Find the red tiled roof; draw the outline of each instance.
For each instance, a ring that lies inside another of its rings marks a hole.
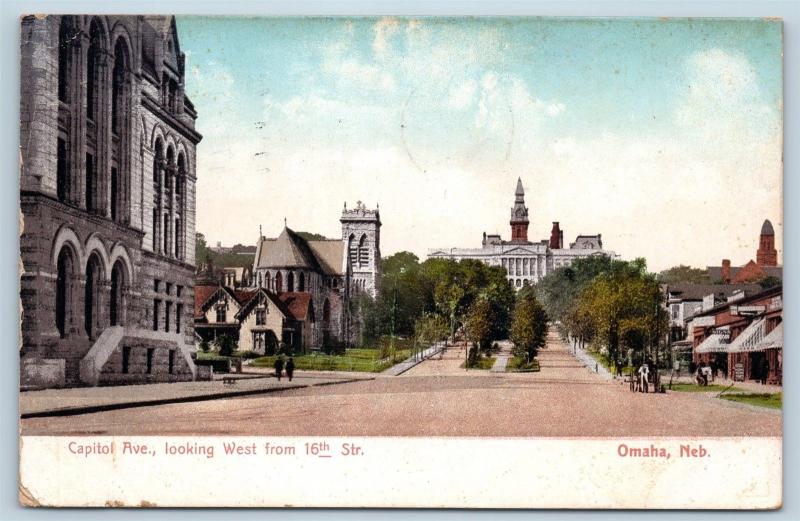
[[[218,285],[196,285],[194,289],[194,318],[202,318],[204,315],[202,309],[203,304],[221,287]]]
[[[244,306],[257,292],[256,288],[251,290],[234,290],[233,293],[240,306]]]
[[[285,308],[294,320],[303,321],[307,319],[309,309],[311,305],[311,294],[306,292],[283,292],[278,294],[279,301],[284,304]]]

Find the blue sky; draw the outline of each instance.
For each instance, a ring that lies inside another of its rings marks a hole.
[[[479,245],[482,231],[508,233],[508,215],[517,176],[522,178],[532,216],[531,239],[547,238],[552,221],[560,220],[567,242],[580,233],[603,233],[605,246],[627,257],[645,256],[653,269],[680,263],[699,265],[718,263],[723,256],[741,264],[754,256],[761,220],[769,217],[782,235],[781,174],[781,24],[762,20],[708,20],[504,18],[230,18],[178,17],[180,46],[187,55],[186,91],[199,111],[197,126],[204,138],[198,149],[198,228],[212,242],[254,242],[261,223],[267,236],[279,233],[285,216],[292,228],[338,236],[338,216],[344,201],[381,205],[384,256],[405,249],[423,256],[430,247]]]

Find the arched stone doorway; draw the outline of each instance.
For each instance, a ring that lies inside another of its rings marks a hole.
[[[92,254],[87,261],[85,275],[84,316],[84,328],[88,337],[91,339],[96,338],[99,328],[100,321],[99,318],[101,306],[101,288],[104,280],[102,262],[97,254]]]
[[[112,268],[111,281],[111,285],[109,313],[110,326],[124,325],[125,303],[125,293],[127,285],[125,278],[125,270],[121,261],[117,261]]]
[[[57,261],[56,298],[55,312],[56,324],[57,329],[61,338],[65,338],[68,335],[72,321],[72,309],[74,300],[73,289],[75,277],[75,255],[68,246],[64,246],[60,252]]]

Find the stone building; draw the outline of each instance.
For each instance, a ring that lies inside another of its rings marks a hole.
[[[196,110],[184,93],[185,65],[173,16],[66,16],[25,16],[21,23],[21,160],[20,203],[23,219],[20,246],[24,271],[21,277],[22,322],[21,385],[42,387],[189,380],[194,376],[193,294],[195,215],[195,149],[202,136],[195,130]]]
[[[556,269],[570,265],[574,259],[595,255],[616,256],[614,252],[603,250],[602,235],[578,235],[575,242],[569,244],[568,248],[564,247],[563,231],[558,222],[553,222],[550,238],[535,242],[528,241],[529,212],[524,201],[524,191],[521,179],[518,179],[515,194],[515,199],[510,218],[511,234],[511,241],[502,240],[501,235],[483,235],[481,248],[447,248],[431,249],[428,254],[428,258],[447,258],[459,261],[463,259],[476,259],[490,265],[501,266],[506,269],[509,282],[517,289],[537,282],[549,273]]]
[[[722,259],[722,266],[707,266],[708,272],[712,281],[726,284],[756,282],[768,277],[772,277],[782,280],[782,267],[777,264],[777,251],[775,247],[775,233],[771,223],[768,219],[763,222],[759,238],[758,248],[756,252],[756,261],[750,260],[744,265],[740,267],[732,267],[730,259]]]
[[[359,201],[355,209],[344,208],[341,215],[342,239],[306,240],[288,227],[284,228],[277,238],[259,238],[250,279],[252,287],[263,288],[285,303],[294,319],[305,324],[302,335],[281,333],[278,337],[288,344],[290,340],[303,343],[294,346],[317,348],[332,342],[352,341],[360,323],[354,312],[348,312],[350,298],[361,293],[376,298],[380,290],[380,215],[378,210],[368,209]]]

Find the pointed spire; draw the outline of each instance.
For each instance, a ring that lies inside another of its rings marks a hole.
[[[288,227],[287,223],[287,219],[288,218],[284,217],[284,226],[285,228]]]
[[[518,180],[517,187],[516,185],[515,195],[520,196],[524,196],[524,191],[523,186],[521,180],[521,176]]]
[[[259,237],[260,239],[263,238],[262,227],[261,223],[260,225],[259,223]]]

